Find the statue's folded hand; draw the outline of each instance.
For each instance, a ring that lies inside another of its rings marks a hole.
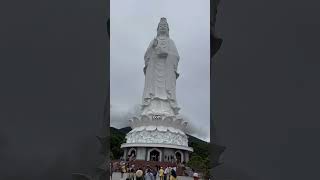
[[[159,53],[158,56],[161,57],[167,57],[168,55],[168,53],[164,53],[166,52],[162,53]]]
[[[168,52],[163,50],[162,48],[157,48],[156,50],[156,54],[160,57],[167,57],[168,56]]]

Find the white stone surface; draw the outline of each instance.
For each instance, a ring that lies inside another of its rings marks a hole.
[[[130,143],[155,143],[160,144],[158,143],[168,144],[172,144],[182,146],[188,146],[188,139],[186,135],[178,133],[178,131],[174,132],[168,131],[164,131],[152,130],[156,127],[148,126],[146,130],[141,131],[137,131],[130,133],[128,133],[126,137],[127,141],[125,142]]]
[[[177,132],[175,131],[179,130],[183,132],[185,131],[188,123],[181,118],[177,118],[176,116],[154,115],[143,115],[139,117],[132,117],[129,121],[131,128],[134,129],[142,126],[146,127],[147,126],[156,126],[159,131],[167,131],[169,127],[172,128],[177,129],[172,131]],[[138,128],[140,129],[133,130],[136,131],[141,131],[143,128]]]
[[[126,136],[126,144],[131,144],[133,148],[135,144],[160,144],[178,147],[182,147],[189,151],[194,151],[188,147],[188,138],[185,133],[187,122],[180,117],[178,113],[179,109],[176,98],[176,81],[179,75],[177,70],[180,57],[174,42],[169,36],[169,27],[166,19],[161,17],[157,31],[157,36],[151,41],[149,46],[146,51],[144,58],[145,64],[144,70],[145,76],[145,83],[142,100],[142,110],[140,116],[136,117],[132,117],[129,121],[132,129]]]
[[[145,85],[143,95],[143,105],[145,106],[141,114],[151,114],[160,113],[170,115],[174,115],[178,113],[179,108],[177,107],[176,94],[176,80],[178,75],[177,70],[178,64],[180,57],[174,42],[169,36],[169,27],[166,18],[161,18],[158,28],[157,36],[150,43],[149,47],[148,47],[144,57],[145,63]]]
[[[179,149],[188,151],[193,152],[193,148],[191,147],[186,146],[182,146],[170,144],[165,144],[159,143],[161,144],[151,143],[125,143],[121,145],[121,148],[134,147],[159,147],[166,148]]]
[[[137,155],[136,159],[141,160],[145,160],[146,154],[146,148],[144,147],[138,147],[137,150]]]
[[[170,160],[170,156],[174,155],[175,150],[173,149],[164,149],[164,154],[165,158],[167,158],[166,160],[164,161],[170,161]],[[168,156],[169,158],[168,160],[168,158]]]

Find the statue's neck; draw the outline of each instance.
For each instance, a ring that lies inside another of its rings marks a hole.
[[[169,38],[165,35],[167,34],[159,34],[158,38],[162,39]]]

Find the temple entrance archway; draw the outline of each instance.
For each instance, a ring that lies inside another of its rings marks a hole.
[[[128,152],[128,156],[129,160],[134,160],[136,157],[136,149],[135,148],[131,148]]]
[[[150,152],[150,160],[153,161],[159,161],[160,153],[156,150],[154,150]]]
[[[153,148],[149,150],[148,151],[148,155],[147,160],[150,161],[161,161],[162,156],[162,152],[157,148]]]
[[[180,163],[184,161],[183,154],[181,151],[176,151],[175,153],[175,157],[177,162]]]

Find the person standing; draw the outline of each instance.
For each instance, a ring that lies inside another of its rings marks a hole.
[[[166,167],[164,173],[164,180],[167,180],[168,178],[169,171],[169,167]]]
[[[193,175],[193,179],[195,180],[199,180],[199,176],[198,173],[195,172]]]
[[[136,174],[136,180],[143,180],[143,172],[141,168],[139,168],[136,172],[135,176]]]
[[[134,180],[134,173],[135,175],[134,170],[132,167],[129,172],[128,179],[130,180]]]
[[[157,175],[157,171],[155,167],[153,170],[152,168],[152,173],[154,177],[154,180],[156,180]]]
[[[147,172],[144,177],[144,180],[155,180],[153,174],[152,174],[150,169],[148,169]]]
[[[129,165],[129,163],[127,163],[126,166],[126,172],[129,173],[131,169]]]
[[[124,164],[122,164],[121,169],[121,180],[123,178],[123,174],[126,173],[126,165]]]
[[[162,167],[160,167],[159,174],[160,180],[164,180],[164,171]]]
[[[110,162],[109,167],[111,179],[112,179],[112,175],[113,171],[112,162]]]
[[[171,169],[171,173],[170,178],[169,180],[177,180],[177,178],[176,171],[173,169]]]

